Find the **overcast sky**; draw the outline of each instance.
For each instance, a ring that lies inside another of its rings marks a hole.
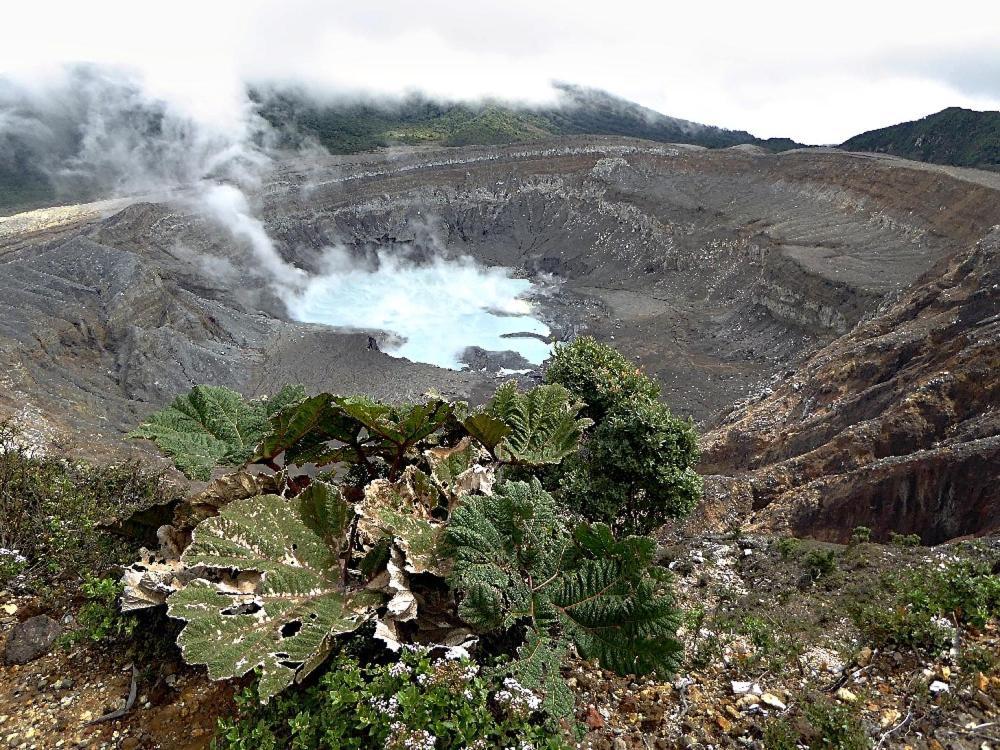
[[[222,123],[241,114],[243,80],[294,80],[333,93],[363,90],[397,94],[412,90],[460,98],[488,95],[535,101],[551,96],[549,81],[558,80],[602,88],[670,115],[769,136],[788,136],[807,143],[837,143],[856,133],[924,115],[952,105],[1000,110],[1000,0],[952,0],[945,2],[870,0],[737,2],[593,0],[385,0],[280,0],[174,0],[170,2],[31,0],[5,3],[0,29],[0,72],[40,80],[62,62],[86,61],[120,65],[139,70],[153,91],[198,117]]]

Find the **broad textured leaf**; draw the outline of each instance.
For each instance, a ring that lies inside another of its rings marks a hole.
[[[487,413],[505,423],[510,430],[492,449],[497,458],[503,462],[535,467],[558,463],[577,449],[584,430],[592,424],[591,420],[577,416],[584,404],[573,398],[569,391],[559,385],[542,385],[523,393],[518,391],[515,382],[502,385],[486,409]]]
[[[218,514],[220,509],[235,500],[265,494],[275,494],[280,492],[283,483],[281,475],[254,473],[241,470],[223,476],[211,481],[204,490],[179,503],[174,513],[174,525],[179,529],[191,529],[203,520]]]
[[[470,415],[462,421],[462,425],[471,436],[477,440],[492,453],[503,438],[511,432],[510,427],[500,418],[484,412],[478,412]]]
[[[374,480],[366,486],[364,498],[357,508],[360,515],[359,528],[365,538],[374,543],[383,535],[389,536],[405,556],[405,569],[411,573],[432,573],[443,577],[448,570],[448,561],[442,549],[442,523],[434,518],[432,513],[439,503],[440,495],[428,476],[411,465],[399,480],[393,483],[383,479]]]
[[[454,406],[440,399],[432,399],[423,404],[387,405],[364,396],[337,398],[336,400],[343,412],[363,425],[372,437],[379,438],[395,447],[411,445],[433,433],[446,423],[452,414]]]
[[[164,453],[172,458],[179,469],[192,478],[208,480],[215,465],[242,465],[253,456],[256,446],[267,431],[269,417],[292,401],[305,396],[301,386],[287,387],[271,399],[246,400],[242,395],[227,388],[201,385],[193,388],[188,394],[179,397],[167,408],[155,413],[133,433],[132,437],[152,439]]]
[[[325,453],[329,452],[328,442],[335,440],[347,442],[357,437],[360,427],[354,419],[344,414],[337,402],[337,397],[330,394],[321,394],[290,405],[274,414],[270,420],[270,430],[263,437],[255,459],[272,459],[285,451],[286,464],[299,464],[315,462]]]
[[[330,549],[339,551],[341,542],[354,515],[351,505],[342,497],[340,489],[324,482],[314,481],[298,496],[302,520],[311,531],[321,537]]]
[[[495,476],[494,467],[480,465],[477,461],[482,450],[473,443],[470,437],[466,437],[453,447],[442,447],[425,450],[424,454],[431,468],[432,478],[436,484],[447,497],[449,509],[463,495],[470,492],[480,492],[484,494],[491,494]]]
[[[170,596],[167,603],[170,616],[187,621],[177,641],[187,661],[206,665],[213,680],[241,676],[256,668],[260,669],[259,695],[264,702],[293,681],[304,666],[313,666],[317,654],[327,648],[329,636],[352,631],[372,615],[380,597],[372,592],[344,592],[336,551],[304,521],[300,503],[270,495],[237,500],[196,528],[193,541],[181,557],[185,566],[219,570],[254,571],[261,575],[253,594],[238,594],[206,579],[195,580]]]

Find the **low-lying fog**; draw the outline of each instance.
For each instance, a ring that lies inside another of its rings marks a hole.
[[[295,320],[366,331],[375,336],[381,349],[389,354],[450,369],[464,369],[461,356],[467,347],[479,347],[488,351],[514,351],[536,366],[550,354],[550,345],[538,338],[516,334],[550,335],[548,326],[532,316],[531,296],[537,291],[529,280],[512,278],[505,269],[483,267],[470,258],[445,259],[438,257],[426,262],[417,263],[379,252],[375,267],[364,267],[340,254],[330,253],[326,272],[311,278],[302,289],[285,300],[290,314]],[[394,336],[378,336],[381,331]]]

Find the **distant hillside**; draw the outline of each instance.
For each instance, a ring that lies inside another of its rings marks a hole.
[[[800,146],[789,139],[759,139],[745,131],[732,131],[667,116],[602,91],[558,83],[559,102],[554,106],[534,107],[491,101],[478,103],[434,101],[419,95],[395,101],[350,101],[320,103],[298,90],[255,90],[252,95],[264,117],[292,141],[304,135],[313,137],[333,153],[353,153],[397,144],[414,145],[430,143],[450,146],[502,144],[562,135],[619,135],[664,142],[686,143],[716,148],[742,144],[754,144],[777,151]]]
[[[976,111],[955,107],[951,107],[921,119],[863,133],[844,142],[840,147],[848,150],[884,153],[932,163],[1000,170],[1000,111]]]

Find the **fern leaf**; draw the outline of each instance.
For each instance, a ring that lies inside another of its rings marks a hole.
[[[505,434],[491,446],[486,445],[498,459],[506,463],[535,467],[558,463],[577,449],[584,430],[592,424],[591,420],[576,417],[583,406],[561,385],[543,385],[523,393],[518,391],[514,381],[501,385],[483,413],[495,420],[501,420],[508,429]],[[496,436],[495,428],[491,438]]]
[[[511,665],[511,673],[525,687],[540,695],[542,699],[542,710],[556,722],[562,722],[567,726],[573,726],[575,722],[575,700],[574,695],[561,674],[561,668],[567,653],[567,647],[564,641],[556,641],[531,629],[528,634],[525,643],[518,649],[517,658]]]

